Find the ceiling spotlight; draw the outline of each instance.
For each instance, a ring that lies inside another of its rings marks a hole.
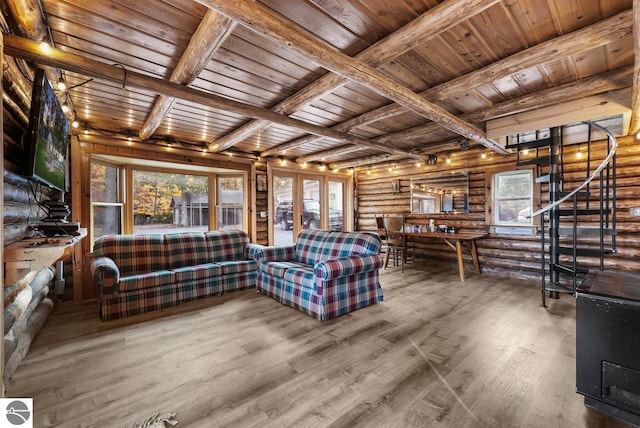
[[[486,152],[483,151],[481,155],[482,160],[483,159],[486,159],[487,157],[487,156]]]
[[[417,162],[416,163],[416,167],[419,168],[421,167],[421,162],[419,161]]]
[[[72,126],[73,128],[77,128],[79,127],[79,123],[76,118],[72,122]]]
[[[69,111],[69,106],[66,100],[65,100],[62,105],[62,110],[64,113],[68,113]]]

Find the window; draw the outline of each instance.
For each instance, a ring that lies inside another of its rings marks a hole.
[[[118,234],[122,232],[123,222],[123,205],[121,197],[122,191],[120,184],[120,180],[121,174],[120,167],[100,163],[92,162],[90,171],[91,177],[91,228],[90,232],[91,248],[93,247],[93,243],[98,237],[109,234]]]
[[[247,173],[243,171],[202,166],[190,165],[188,169],[180,169],[179,165],[162,162],[94,154],[90,164],[91,198],[90,217],[91,248],[96,238],[109,234],[137,234],[188,231],[201,231],[235,229],[248,230],[246,183]]]
[[[533,226],[533,219],[527,217],[533,212],[534,202],[534,179],[532,170],[519,170],[515,171],[496,172],[493,174],[492,217],[492,224],[506,226]]]
[[[204,175],[183,174],[176,172],[169,172],[135,169],[133,173],[132,184],[133,234],[174,232],[181,231],[209,231],[209,192],[208,177]]]
[[[218,195],[219,197],[217,223],[218,221],[218,230],[244,229],[244,202],[245,198],[244,187],[244,180],[242,175],[237,176],[218,176]]]

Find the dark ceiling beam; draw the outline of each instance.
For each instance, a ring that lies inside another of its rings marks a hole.
[[[191,38],[189,43],[169,79],[172,82],[187,85],[194,81],[206,66],[215,52],[232,32],[235,27],[235,22],[213,10],[209,9]],[[163,121],[175,102],[175,98],[159,95],[139,132],[139,137],[143,140],[150,138]]]
[[[283,48],[292,50],[334,73],[350,79],[424,117],[435,122],[448,129],[499,153],[508,153],[501,145],[487,138],[484,131],[454,115],[439,105],[428,101],[405,86],[358,59],[347,56],[327,45],[308,31],[277,15],[261,4],[247,0],[196,0],[201,4],[214,9],[236,21],[247,28],[280,44]]]
[[[420,155],[393,148],[387,147],[357,136],[340,132],[274,112],[268,109],[243,103],[175,83],[160,79],[130,70],[123,69],[119,64],[111,65],[72,53],[53,48],[48,49],[48,53],[41,52],[39,43],[14,35],[4,34],[4,54],[33,61],[39,64],[71,71],[82,75],[116,83],[120,85],[139,88],[170,97],[179,98],[206,106],[227,111],[248,117],[269,121],[307,133],[322,136],[329,139],[357,145],[362,145],[377,150],[418,159],[423,159]]]

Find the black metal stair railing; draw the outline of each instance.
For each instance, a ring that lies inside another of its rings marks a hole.
[[[604,271],[604,255],[616,252],[616,157],[617,141],[611,132],[594,122],[585,122],[588,126],[586,177],[582,183],[570,191],[563,191],[564,148],[562,141],[562,131],[557,128],[552,129],[552,137],[529,142],[522,145],[516,144],[510,147],[534,149],[538,158],[540,148],[549,146],[549,155],[546,159],[536,159],[528,162],[537,166],[549,166],[549,174],[538,178],[538,182],[549,182],[549,204],[533,213],[530,217],[540,216],[541,246],[541,283],[542,307],[546,306],[546,293],[549,292],[551,297],[558,297],[559,293],[575,294],[579,276],[587,274],[590,268],[577,264],[580,257],[599,257],[599,269]],[[607,155],[600,165],[591,172],[591,154],[592,132],[594,128],[604,133],[607,137]],[[598,208],[590,207],[593,181],[598,182],[599,200]],[[598,217],[598,227],[584,227],[579,220],[586,218],[587,225],[594,216]],[[593,248],[591,240],[596,235],[598,239],[597,248]],[[605,248],[605,237],[611,237],[610,247]],[[545,237],[545,230],[549,231],[549,242]],[[566,218],[570,219],[570,226],[566,226]],[[548,215],[548,227],[544,217]]]

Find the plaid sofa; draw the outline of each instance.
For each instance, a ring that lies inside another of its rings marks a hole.
[[[322,321],[331,319],[383,300],[382,290],[379,282],[378,271],[384,262],[380,252],[381,239],[375,234],[352,232],[339,232],[323,230],[303,230],[298,236],[295,245],[263,247],[256,250],[254,256],[258,264],[257,290],[285,304],[300,310]]]
[[[244,231],[235,231],[191,232],[144,235],[109,235],[100,237],[95,241],[93,252],[92,274],[96,285],[100,316],[103,321],[115,319],[173,306],[180,303],[229,291],[256,286],[256,264],[252,254],[259,246],[249,243],[249,237]]]

